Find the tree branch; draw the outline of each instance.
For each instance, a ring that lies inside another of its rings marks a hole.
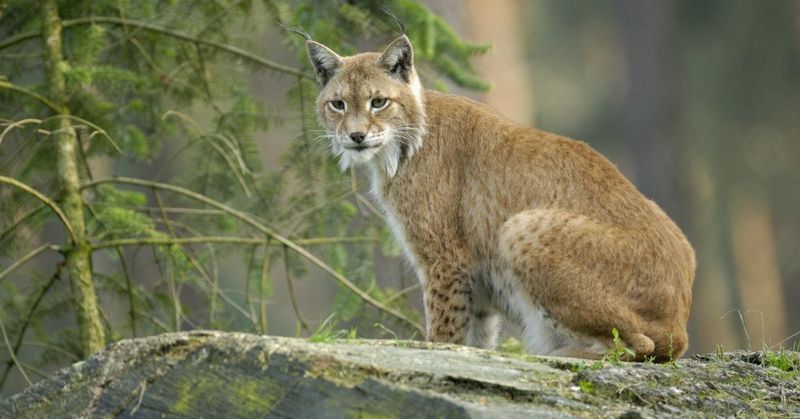
[[[98,250],[118,246],[155,245],[160,245],[207,244],[211,243],[222,244],[236,244],[263,245],[269,242],[265,239],[243,237],[221,236],[197,236],[193,237],[182,237],[160,238],[149,237],[116,239],[91,244],[92,250]],[[379,239],[359,237],[321,237],[317,238],[301,239],[292,241],[298,245],[322,245],[344,243],[363,243],[378,242]],[[274,246],[281,246],[281,243],[269,243]]]
[[[30,252],[10,265],[10,266],[0,273],[0,281],[2,281],[5,277],[9,275],[29,261],[44,252],[49,250],[56,251],[60,251],[61,247],[47,243],[40,246]]]
[[[35,313],[43,299],[52,286],[60,276],[60,264],[56,271],[50,279],[40,290],[30,305],[26,314],[22,320],[22,325],[16,341],[13,348],[9,346],[9,351],[11,351],[11,359],[8,363],[0,381],[0,388],[1,390],[7,378],[13,364],[17,363],[18,368],[22,371],[19,364],[16,359],[16,356],[19,351],[23,341],[24,336],[32,320]],[[5,331],[3,331],[4,337],[6,340],[6,344],[9,345],[7,338],[5,335]]]
[[[7,335],[3,321],[0,318],[0,331],[2,331],[3,339],[8,351],[10,356],[10,360],[8,365],[4,372],[2,379],[0,379],[0,390],[2,389],[2,385],[5,383],[5,379],[10,371],[12,365],[16,365],[21,374],[28,384],[29,386],[33,384],[22,367],[16,356],[16,351],[14,351],[11,345]]]
[[[252,216],[206,196],[175,185],[124,177],[115,177],[95,180],[82,185],[80,189],[83,189],[105,183],[116,183],[133,185],[150,188],[156,188],[169,191],[183,195],[218,209],[222,210],[248,224],[262,233],[268,235],[299,254],[312,263],[326,272],[369,304],[385,312],[410,325],[424,335],[424,329],[414,321],[402,313],[383,304],[359,288],[344,276],[294,241],[279,234],[269,227],[255,220]]]
[[[17,229],[21,225],[27,221],[35,216],[45,208],[45,205],[39,205],[24,215],[14,222],[5,230],[0,234],[0,244]]]
[[[73,243],[77,243],[76,235],[72,225],[66,216],[58,206],[54,202],[44,195],[26,184],[18,181],[15,179],[4,176],[0,176],[0,183],[5,183],[16,187],[33,196],[45,204],[53,210],[60,219],[71,236]]]
[[[63,30],[76,26],[90,24],[108,24],[134,27],[166,35],[184,41],[213,47],[275,71],[315,81],[314,77],[299,70],[261,57],[237,47],[219,42],[201,39],[189,34],[149,23],[112,16],[91,16],[62,21]],[[39,31],[32,31],[16,35],[0,43],[0,50],[24,41],[41,36]]]
[[[289,265],[289,255],[287,246],[283,246],[283,260],[288,292],[293,310],[298,321],[302,329],[307,333],[311,333],[310,329],[307,323],[304,319],[300,311],[295,294],[291,273],[291,269]]]
[[[270,265],[269,242],[269,237],[264,247],[262,265],[259,280],[259,316],[261,331],[262,334],[267,334],[268,330],[268,322],[266,302],[266,290],[269,284],[269,271]]]
[[[47,107],[56,113],[60,113],[61,111],[55,103],[44,97],[26,88],[9,82],[4,80],[0,80],[0,89],[4,89],[14,91],[25,95],[34,99]]]

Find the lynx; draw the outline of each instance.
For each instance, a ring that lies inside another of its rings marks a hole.
[[[404,34],[395,40],[381,53],[363,53],[343,58],[322,44],[307,40],[308,53],[321,88],[315,107],[342,169],[364,165],[371,175],[371,189],[422,284],[428,340],[490,348],[495,346],[503,319],[520,323],[522,339],[529,353],[597,359],[613,349],[612,330],[616,329],[625,346],[635,352],[635,359],[665,360],[680,356],[688,346],[687,328],[695,266],[694,251],[679,228],[656,204],[643,196],[614,165],[587,144],[511,122],[485,106],[465,98],[423,89],[415,67],[411,42]]]

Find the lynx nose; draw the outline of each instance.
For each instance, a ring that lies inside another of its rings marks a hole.
[[[352,140],[353,141],[357,144],[361,144],[364,139],[365,139],[366,135],[365,133],[361,132],[354,132],[350,134],[351,141]]]

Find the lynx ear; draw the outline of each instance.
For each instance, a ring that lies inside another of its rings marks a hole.
[[[315,70],[318,81],[324,87],[328,82],[338,71],[343,64],[342,58],[337,54],[325,46],[315,41],[307,40],[307,46],[308,54],[311,62]]]
[[[406,35],[401,35],[390,44],[383,53],[377,62],[380,66],[384,67],[391,76],[408,83],[411,81],[411,77],[413,66],[413,49],[410,41]]]

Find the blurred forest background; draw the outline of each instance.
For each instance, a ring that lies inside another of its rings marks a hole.
[[[309,72],[302,39],[279,28],[277,22],[298,26],[342,54],[381,49],[398,33],[397,25],[379,9],[383,3],[405,20],[425,86],[472,96],[514,120],[585,141],[610,158],[645,194],[659,203],[680,225],[696,248],[698,264],[690,326],[690,352],[793,347],[800,331],[800,127],[800,2],[789,0],[638,1],[537,0],[253,1],[0,0],[0,351],[0,396],[5,396],[115,340],[170,331],[210,328],[282,335],[420,338],[421,298],[415,280],[366,193],[363,173],[340,173],[316,134],[313,104],[317,87]]]

